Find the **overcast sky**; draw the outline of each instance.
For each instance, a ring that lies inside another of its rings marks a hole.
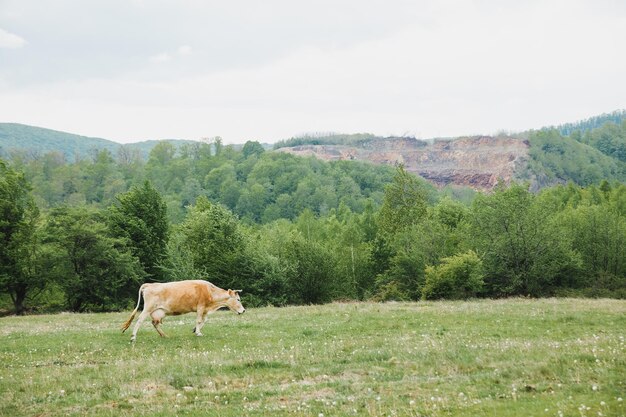
[[[421,138],[515,131],[578,120],[626,107],[626,0],[451,1],[431,0],[316,0],[213,1],[183,0],[0,0],[0,122],[17,122],[124,142],[148,139],[222,137],[225,143],[242,143],[248,140],[272,142],[306,132],[374,133],[381,135],[411,135]]]

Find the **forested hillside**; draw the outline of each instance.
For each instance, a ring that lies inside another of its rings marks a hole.
[[[139,283],[204,277],[221,287],[242,288],[245,305],[322,303],[340,299],[406,300],[480,297],[582,295],[626,297],[626,185],[606,180],[583,187],[571,183],[531,192],[526,184],[514,184],[458,202],[402,168],[351,161],[328,162],[265,150],[259,142],[248,142],[239,149],[216,142],[185,144],[178,149],[165,141],[154,146],[146,162],[138,153],[122,152],[115,157],[104,149],[87,158],[70,162],[58,151],[28,158],[24,155],[0,163],[0,300],[6,309],[21,313],[36,305],[47,310],[98,311],[124,308],[133,303]]]
[[[4,158],[21,157],[39,157],[49,152],[58,152],[64,155],[65,159],[69,161],[90,157],[100,150],[107,150],[113,155],[117,155],[124,147],[126,152],[138,152],[142,157],[146,158],[153,147],[161,141],[152,140],[134,143],[129,145],[123,145],[106,139],[89,137],[48,129],[14,123],[0,123],[0,157]],[[167,140],[176,146],[193,141],[186,140]]]
[[[389,166],[346,162],[327,163],[313,158],[301,158],[282,153],[266,152],[259,142],[248,142],[239,150],[217,142],[183,144],[178,150],[169,142],[161,142],[152,150],[146,162],[135,152],[121,152],[116,158],[107,150],[99,151],[89,158],[70,163],[58,152],[48,153],[38,158],[12,160],[13,165],[23,171],[34,188],[33,195],[38,205],[46,210],[64,204],[72,206],[87,205],[103,208],[115,202],[117,194],[125,192],[133,185],[141,185],[145,179],[150,181],[167,203],[169,220],[175,223],[182,221],[187,213],[186,207],[193,205],[198,197],[203,196],[214,202],[222,204],[242,219],[250,223],[264,223],[281,218],[292,220],[307,208],[317,214],[325,214],[343,204],[353,211],[362,213],[368,205],[380,206],[385,186],[393,176],[394,168]],[[425,184],[424,186],[434,192],[434,187]]]
[[[626,182],[626,111],[616,111],[579,122],[506,136],[479,136],[450,139],[426,140],[404,137],[382,137],[367,133],[351,134],[320,133],[300,136],[280,141],[273,146],[274,150],[299,155],[313,155],[325,160],[365,161],[390,165],[402,162],[409,171],[417,173],[439,187],[448,184],[480,190],[491,190],[500,179],[530,181],[533,190],[570,181],[580,185],[598,184],[602,179]],[[110,157],[119,163],[131,164],[136,159],[144,163],[150,158],[150,151],[162,141],[148,141],[124,145],[102,139],[84,137],[51,130],[9,123],[0,123],[0,157],[21,161],[48,158],[47,152],[61,153],[63,161],[87,163],[97,157],[99,151],[108,149]],[[177,157],[201,147],[199,141],[169,140]],[[226,149],[218,137],[212,139],[209,152],[215,152],[217,148]],[[226,203],[233,211],[240,196],[230,195]],[[243,145],[232,145],[228,149],[239,152]],[[269,195],[268,199],[274,203],[279,195]],[[247,180],[237,172],[236,181]],[[264,144],[259,147],[267,151],[271,146]],[[195,179],[201,182],[205,179],[196,174]],[[253,219],[258,220],[261,216],[257,213]],[[187,180],[176,174],[181,182]],[[246,210],[240,207],[239,214]]]
[[[526,133],[530,144],[528,165],[519,171],[518,178],[531,181],[536,189],[547,186],[570,181],[580,185],[597,184],[604,179],[611,180],[626,181],[626,120],[622,120],[619,124],[609,121],[596,128],[585,129],[581,124],[581,130],[573,130],[569,136],[564,136],[556,129],[544,129]]]
[[[481,136],[431,141],[425,141],[412,138],[384,138],[369,134],[356,134],[352,135],[330,134],[306,135],[278,142],[274,148],[298,154],[311,154],[324,159],[364,159],[379,163],[406,159],[407,169],[419,174],[436,184],[460,184],[483,190],[491,189],[498,178],[508,180],[512,177],[507,172],[514,167],[513,178],[530,182],[533,190],[571,181],[579,185],[597,184],[604,179],[611,181],[626,181],[626,111],[616,111],[574,123],[515,134],[510,136],[486,137]],[[519,147],[512,146],[511,140],[519,140]]]
[[[575,132],[584,133],[602,126],[608,122],[620,125],[626,118],[626,110],[617,110],[610,113],[606,113],[580,121],[571,123],[567,123],[554,127],[561,135],[568,136],[572,135]]]

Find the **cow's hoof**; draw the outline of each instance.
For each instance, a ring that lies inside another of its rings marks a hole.
[[[135,343],[136,341],[136,337],[131,337],[130,341],[132,342],[130,343]]]
[[[203,336],[203,334],[199,332],[198,333],[197,331],[196,336],[199,337]]]

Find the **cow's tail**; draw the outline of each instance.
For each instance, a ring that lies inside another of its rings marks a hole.
[[[136,307],[127,321],[122,324],[121,328],[123,333],[129,328],[137,313],[140,305],[141,300],[142,292],[146,286],[146,284],[143,284],[140,288],[139,290],[137,306]]]

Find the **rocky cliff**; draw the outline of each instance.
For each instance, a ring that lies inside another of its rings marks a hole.
[[[416,173],[439,186],[451,184],[466,186],[479,190],[491,190],[500,179],[508,183],[512,179],[517,168],[526,164],[529,145],[527,141],[509,137],[474,136],[448,140],[423,141],[411,138],[383,138],[370,140],[357,145],[305,145],[281,148],[280,151],[302,156],[313,156],[325,160],[359,160],[382,164],[393,164],[402,163],[408,171]]]

